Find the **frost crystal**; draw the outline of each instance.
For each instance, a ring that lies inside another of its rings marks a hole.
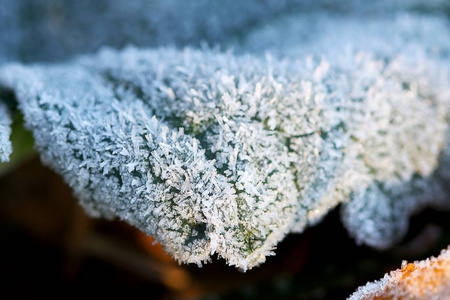
[[[405,87],[404,78],[395,72],[403,62],[396,59],[386,65],[365,56],[355,58],[355,69],[345,72],[333,70],[326,61],[306,62],[224,54],[212,51],[162,49],[145,51],[129,48],[122,52],[105,50],[92,57],[87,56],[66,64],[27,67],[12,65],[0,69],[0,87],[14,91],[28,127],[32,130],[43,161],[63,175],[90,214],[94,216],[119,217],[159,240],[167,251],[180,261],[201,264],[216,252],[231,264],[245,270],[263,262],[287,232],[301,232],[307,225],[317,222],[327,211],[341,202],[353,198],[345,212],[351,230],[355,217],[363,217],[368,210],[383,219],[400,220],[409,210],[392,210],[390,194],[379,198],[381,185],[387,189],[431,174],[437,166],[440,151],[445,147],[447,130],[447,109],[437,96],[432,100]],[[373,239],[392,238],[393,233],[382,232]],[[376,235],[383,227],[361,229]]]
[[[449,179],[448,136],[448,120],[450,103],[449,82],[450,61],[447,54],[450,49],[450,32],[447,18],[439,15],[422,15],[406,12],[369,18],[365,15],[346,16],[319,11],[312,14],[300,13],[278,19],[253,30],[238,41],[238,52],[270,53],[278,57],[295,59],[299,57],[326,58],[331,69],[344,74],[351,74],[347,78],[348,91],[342,97],[349,97],[355,102],[346,122],[351,141],[347,146],[341,172],[330,198],[349,203],[342,206],[342,218],[351,235],[360,243],[383,249],[388,247],[403,237],[407,229],[408,219],[411,214],[426,205],[448,208],[450,204],[447,183]],[[403,150],[409,151],[410,157],[401,154]],[[441,157],[438,165],[436,158],[440,152]],[[429,110],[429,106],[435,106],[436,110]],[[434,112],[440,121],[435,122]],[[389,38],[385,35],[389,27]]]
[[[449,209],[450,155],[449,145],[450,95],[450,32],[447,18],[435,12],[450,8],[445,0],[421,1],[339,1],[251,0],[219,4],[207,0],[189,1],[64,1],[4,1],[0,2],[0,61],[56,61],[106,45],[121,47],[128,43],[158,48],[145,50],[129,47],[122,51],[105,49],[69,62],[51,65],[4,64],[0,69],[0,92],[13,93],[28,128],[32,130],[43,162],[64,176],[90,215],[122,219],[153,236],[179,261],[201,264],[216,253],[244,271],[263,262],[287,233],[304,231],[305,227],[319,222],[328,211],[341,204],[343,222],[357,242],[385,249],[403,237],[411,214],[427,205]],[[0,160],[7,160],[10,152],[10,120],[5,107],[0,103]],[[223,52],[206,48],[179,50],[164,45],[199,47],[203,41],[235,50]],[[109,19],[97,18],[98,10],[106,11]],[[37,18],[29,19],[22,11],[34,11]],[[418,7],[431,13],[418,14]]]
[[[362,299],[366,300],[385,299],[437,299],[447,299],[450,293],[450,248],[442,251],[438,258],[432,257],[425,260],[407,264],[404,260],[402,268],[385,275],[381,280],[371,282],[360,288],[347,299],[351,300],[358,300]]]
[[[9,161],[9,157],[12,152],[12,147],[10,139],[11,129],[11,119],[9,115],[8,109],[4,103],[0,102],[0,162],[5,162]]]

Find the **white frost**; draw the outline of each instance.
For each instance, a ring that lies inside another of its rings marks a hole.
[[[401,238],[407,229],[409,215],[427,205],[449,209],[449,140],[450,100],[449,73],[450,32],[447,18],[437,13],[427,15],[415,13],[416,1],[381,1],[370,5],[363,1],[348,1],[353,14],[327,11],[323,3],[314,1],[246,1],[235,7],[224,4],[225,10],[209,1],[190,2],[174,0],[154,3],[154,10],[143,10],[137,0],[110,6],[112,16],[126,7],[122,18],[144,11],[137,19],[149,22],[142,30],[154,29],[153,35],[144,35],[132,26],[120,33],[93,25],[85,36],[87,43],[64,54],[51,45],[65,40],[51,39],[31,57],[20,57],[20,48],[34,49],[32,40],[23,46],[0,28],[0,36],[7,36],[0,48],[0,60],[47,58],[54,61],[72,53],[89,51],[105,44],[116,45],[111,37],[133,32],[131,40],[140,45],[157,45],[152,49],[126,48],[120,51],[106,48],[96,54],[87,55],[68,62],[51,65],[30,65],[10,64],[0,67],[0,91],[13,91],[28,128],[32,131],[43,162],[60,173],[74,190],[81,203],[92,216],[117,217],[154,236],[170,254],[180,261],[200,264],[209,261],[212,254],[217,253],[230,264],[245,270],[264,262],[288,232],[299,232],[321,220],[332,209],[341,203],[343,222],[357,242],[385,249]],[[5,160],[11,151],[8,142],[10,120],[0,105],[0,159]],[[161,47],[167,43],[199,46],[201,39],[236,49],[225,53],[221,50]],[[69,26],[79,18],[79,4],[74,4],[74,9],[66,24],[69,31],[84,28]],[[180,14],[187,15],[173,28],[159,18]],[[446,5],[438,0],[427,4],[430,11]],[[23,34],[38,37],[47,30],[36,26],[35,31]],[[327,1],[328,5],[339,9],[340,1]],[[3,6],[19,9],[13,2],[3,2]],[[229,22],[219,22],[227,15],[234,16]],[[20,32],[20,21],[10,25]],[[248,7],[254,7],[253,14],[246,13]],[[3,21],[15,18],[10,14]]]

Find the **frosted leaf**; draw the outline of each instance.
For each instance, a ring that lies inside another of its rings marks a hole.
[[[300,13],[280,18],[254,30],[238,41],[240,52],[269,53],[278,57],[296,58],[310,56],[310,63],[325,58],[332,71],[348,74],[338,85],[348,87],[341,95],[341,102],[334,105],[343,115],[342,127],[347,133],[348,140],[343,140],[345,154],[335,176],[327,179],[328,191],[321,184],[319,189],[322,199],[316,208],[308,213],[311,221],[319,220],[334,202],[351,202],[342,208],[342,218],[351,235],[359,242],[379,248],[386,248],[402,238],[407,229],[408,219],[412,213],[427,205],[449,209],[448,186],[448,130],[450,99],[449,79],[450,63],[447,54],[450,48],[450,33],[447,19],[443,16],[401,12],[393,15],[385,14],[369,17],[355,13],[349,16],[319,11],[311,14]],[[433,4],[441,8],[447,4],[438,1]],[[391,5],[407,5],[398,1]],[[389,39],[385,34],[389,30]],[[409,153],[405,157],[403,150]],[[352,100],[343,102],[348,97]]]
[[[413,263],[408,263],[404,261],[401,268],[391,272],[378,281],[368,283],[360,288],[347,299],[352,300],[390,299],[404,299],[408,300],[419,299],[446,299],[450,293],[450,248],[442,251],[438,258],[432,257],[422,261],[417,261]]]
[[[447,202],[448,192],[436,169],[439,163],[436,158],[441,155],[441,168],[445,170],[444,153],[448,143],[448,99],[441,94],[428,94],[410,90],[404,83],[409,81],[388,67],[384,71],[388,77],[392,76],[402,84],[391,85],[386,81],[379,80],[369,88],[369,101],[365,106],[365,115],[352,114],[355,129],[351,136],[355,143],[348,148],[346,163],[354,165],[349,173],[358,172],[357,179],[349,189],[355,192],[349,197],[351,201],[348,205],[343,207],[343,222],[357,241],[379,248],[386,248],[402,238],[407,229],[408,219],[411,214],[428,204]],[[402,155],[400,149],[408,149],[409,156]],[[399,60],[392,63],[395,70],[398,66]],[[409,65],[402,64],[403,70],[409,70]],[[342,186],[348,186],[348,182],[344,182]],[[415,78],[425,78],[425,76],[418,76]],[[433,120],[432,127],[429,120]],[[363,193],[360,189],[367,189]],[[417,99],[412,101],[413,96]]]
[[[210,254],[217,253],[231,264],[245,270],[265,261],[280,240],[289,232],[301,232],[308,224],[313,224],[339,203],[353,199],[346,211],[350,231],[367,212],[376,219],[400,222],[399,231],[405,230],[404,221],[411,210],[392,210],[391,200],[411,195],[408,183],[416,177],[428,188],[426,178],[436,169],[439,155],[445,146],[448,127],[448,108],[439,96],[429,104],[425,95],[412,93],[401,84],[403,79],[395,70],[409,70],[407,64],[398,59],[385,66],[367,56],[355,56],[355,69],[344,71],[332,67],[324,60],[319,62],[267,59],[247,55],[237,56],[210,51],[162,49],[145,51],[129,48],[121,52],[105,50],[94,56],[87,56],[65,64],[32,66],[8,65],[0,71],[0,87],[14,92],[28,128],[32,130],[43,162],[62,174],[88,212],[94,216],[119,217],[159,240],[166,251],[180,261],[200,264],[209,260]],[[385,237],[388,243],[397,235],[365,226],[357,234],[358,241],[373,241],[375,246]],[[394,198],[389,195],[380,207],[376,197],[404,183],[407,187]],[[383,184],[383,191],[371,187],[375,184]],[[418,129],[412,140],[408,135]],[[398,200],[399,207],[408,202]],[[395,226],[387,230],[396,232]]]
[[[182,52],[166,49],[155,51],[140,51],[129,49],[122,53],[108,51],[67,64],[29,67],[11,66],[2,69],[0,81],[3,87],[14,91],[28,127],[32,130],[43,162],[62,174],[89,213],[94,216],[119,217],[160,240],[165,249],[180,261],[202,263],[215,251],[230,263],[245,270],[263,262],[277,244],[292,228],[301,232],[307,223],[307,211],[314,199],[299,203],[299,190],[317,177],[316,169],[321,163],[320,149],[332,142],[331,137],[322,137],[319,132],[334,130],[324,108],[313,101],[302,103],[302,92],[296,83],[300,75],[287,68],[301,68],[288,63],[272,64],[250,57],[235,58],[231,55],[186,50]],[[269,117],[277,124],[275,130],[267,125]],[[318,92],[323,95],[323,89],[319,83]]]
[[[9,162],[9,157],[12,152],[12,147],[10,139],[11,131],[11,120],[7,106],[4,103],[0,102],[0,162]]]

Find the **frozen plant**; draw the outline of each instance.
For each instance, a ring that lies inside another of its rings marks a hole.
[[[353,74],[348,82],[349,92],[341,97],[361,98],[362,114],[356,112],[348,115],[348,124],[353,142],[349,144],[343,165],[345,169],[340,175],[338,182],[334,185],[338,191],[329,197],[346,203],[342,208],[342,219],[349,232],[358,242],[382,249],[388,248],[403,237],[407,230],[409,216],[427,205],[443,208],[450,207],[447,184],[449,176],[447,127],[450,102],[449,74],[450,62],[447,54],[450,48],[450,33],[447,16],[401,12],[371,16],[357,15],[345,16],[317,10],[314,14],[300,13],[285,16],[254,29],[237,41],[237,51],[261,54],[266,52],[281,58],[311,57],[310,59],[325,57],[336,72]],[[430,115],[429,121],[422,123],[416,114],[428,114],[421,106],[437,105],[441,122],[428,126],[436,120]],[[417,150],[430,153],[426,155],[416,153],[408,159],[400,154],[405,147],[410,147],[411,154]],[[426,136],[433,139],[439,136],[440,141],[435,144],[422,140]],[[441,152],[440,167],[436,170],[435,154]],[[410,101],[417,96],[421,101]],[[432,146],[426,151],[424,145]],[[409,114],[404,109],[411,109]]]
[[[432,257],[425,260],[408,263],[403,260],[402,268],[392,271],[379,280],[367,283],[366,285],[358,288],[347,300],[354,300],[365,299],[369,300],[382,299],[428,299],[433,300],[446,299],[450,293],[450,248],[442,250],[438,257]]]
[[[122,219],[156,238],[170,254],[180,261],[203,264],[215,253],[243,271],[262,263],[286,234],[303,230],[319,221],[332,209],[341,204],[342,222],[358,243],[384,249],[401,239],[407,230],[410,215],[426,206],[449,209],[449,140],[450,100],[449,73],[450,29],[444,12],[450,8],[445,0],[420,1],[386,0],[370,3],[358,0],[336,1],[287,0],[243,1],[145,1],[141,0],[95,1],[5,0],[0,3],[0,94],[0,161],[7,161],[11,153],[10,111],[15,104],[33,135],[43,162],[61,174],[91,216]],[[121,51],[109,49],[58,64],[21,65],[30,61],[58,61],[105,46],[122,47],[128,43],[156,47],[148,50],[129,47]],[[213,50],[203,45],[202,41],[233,50]]]
[[[330,67],[328,61],[277,59],[246,55],[240,56],[208,50],[177,50],[166,48],[148,51],[129,48],[121,52],[107,50],[63,64],[24,66],[13,64],[0,68],[0,89],[14,93],[28,128],[32,130],[43,162],[62,174],[88,212],[94,216],[117,217],[154,236],[170,254],[180,261],[200,264],[209,260],[213,252],[244,271],[263,262],[288,232],[302,232],[307,225],[313,224],[339,203],[352,201],[346,211],[349,228],[353,231],[352,221],[363,215],[357,205],[361,201],[364,210],[378,191],[371,186],[392,186],[410,183],[415,177],[426,178],[437,168],[439,156],[445,147],[448,128],[448,105],[437,95],[420,93],[404,83],[405,78],[398,70],[410,71],[408,64],[397,58],[386,64],[365,55],[354,56],[353,69],[345,70]],[[375,246],[383,247],[379,242],[397,239],[397,232],[380,232],[384,227],[369,229],[369,239],[357,238],[367,242],[375,235]],[[380,213],[391,216],[394,223],[411,212],[387,205]],[[414,194],[406,188],[404,197]]]

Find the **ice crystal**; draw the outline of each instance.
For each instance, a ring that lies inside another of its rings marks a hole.
[[[402,268],[391,272],[378,281],[368,283],[360,288],[347,299],[353,300],[392,299],[446,299],[450,293],[450,249],[444,249],[437,258],[432,257],[425,260],[407,264],[406,260],[402,263]]]
[[[144,51],[130,48],[122,52],[105,50],[93,57],[84,57],[66,64],[26,67],[12,64],[0,70],[0,86],[14,92],[27,125],[33,132],[43,162],[63,175],[89,213],[94,216],[119,217],[159,240],[167,251],[180,261],[200,263],[207,261],[212,253],[217,253],[231,264],[245,270],[261,263],[288,232],[300,232],[309,224],[315,223],[330,209],[343,201],[355,198],[353,207],[362,199],[363,203],[371,203],[371,184],[390,186],[412,180],[413,176],[429,176],[436,167],[439,155],[445,144],[447,117],[440,101],[429,102],[425,96],[405,90],[401,77],[391,70],[403,62],[395,60],[386,66],[365,57],[356,57],[355,69],[350,72],[335,72],[325,60],[320,62],[265,59],[248,55],[238,56],[209,51],[161,49]],[[348,208],[349,215],[364,216],[359,208]],[[405,213],[388,207],[380,214]]]
[[[448,132],[449,96],[449,78],[450,62],[447,54],[450,49],[450,32],[447,18],[441,15],[424,15],[402,12],[390,16],[386,14],[376,17],[356,15],[350,17],[318,11],[312,14],[301,13],[283,17],[253,30],[238,42],[238,52],[269,53],[281,58],[310,57],[311,61],[325,56],[331,68],[343,74],[349,73],[348,92],[343,96],[361,100],[360,107],[354,106],[355,110],[348,115],[347,126],[352,127],[350,135],[352,142],[348,145],[343,163],[345,168],[334,186],[338,192],[329,197],[350,203],[342,206],[342,218],[351,235],[359,242],[383,249],[388,247],[403,237],[407,229],[408,219],[411,214],[427,204],[449,208],[448,188],[441,182],[448,182],[448,139],[444,133]],[[440,121],[429,127],[433,115],[425,116],[427,110],[422,108],[436,106]],[[399,153],[407,147],[412,155],[408,158]],[[441,152],[440,168],[436,171],[437,164],[436,155]],[[425,136],[434,140],[424,141]],[[390,28],[387,39],[386,28]]]
[[[189,1],[176,0],[164,1],[20,1],[5,0],[0,5],[0,61],[54,61],[95,50],[104,45],[120,47],[128,43],[158,47],[145,50],[129,47],[121,51],[108,49],[64,63],[43,65],[8,64],[0,68],[0,93],[13,94],[27,126],[32,131],[43,162],[61,174],[91,215],[122,219],[156,238],[172,256],[183,262],[204,263],[215,253],[244,270],[262,263],[287,233],[298,232],[320,221],[327,212],[341,203],[342,221],[357,242],[384,249],[404,237],[410,214],[428,205],[449,209],[450,153],[449,147],[450,93],[450,32],[447,18],[438,12],[449,8],[445,0],[427,1],[328,1],[226,1],[219,4],[207,0]],[[0,102],[0,159],[6,161],[11,151],[9,119],[6,107]],[[202,41],[235,49],[228,51],[213,50],[205,46],[195,49]],[[190,46],[184,50],[163,46]],[[99,11],[107,11],[104,18],[98,18]]]

